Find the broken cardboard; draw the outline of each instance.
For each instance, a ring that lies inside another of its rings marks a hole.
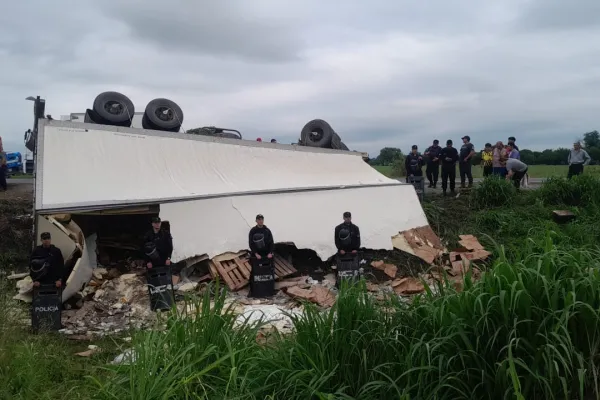
[[[405,277],[392,282],[392,287],[395,292],[400,295],[411,295],[421,293],[425,290],[424,284],[420,280],[416,278],[410,277]]]
[[[286,293],[293,298],[297,298],[311,302],[327,308],[333,306],[335,302],[335,295],[328,289],[322,286],[315,285],[309,288],[311,289],[305,289],[295,286],[287,288]]]
[[[392,264],[387,264],[382,261],[373,261],[372,263],[371,261],[371,266],[376,269],[382,271],[389,277],[393,280],[396,276],[397,270],[398,270],[397,266],[396,266]]]
[[[400,233],[392,238],[393,247],[400,250],[416,256],[420,258],[429,264],[433,264],[434,262],[445,250],[438,236],[433,231],[430,226],[424,226],[400,232]]]

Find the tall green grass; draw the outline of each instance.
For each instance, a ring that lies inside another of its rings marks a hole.
[[[76,359],[74,346],[56,335],[32,336],[16,324],[20,316],[2,311],[10,309],[9,302],[0,307],[0,399],[262,399],[437,399],[600,399],[598,372],[600,352],[600,211],[599,178],[582,176],[572,180],[552,179],[539,190],[514,192],[502,181],[487,181],[491,195],[475,191],[472,197],[436,200],[423,206],[432,225],[445,238],[454,241],[460,233],[476,234],[495,253],[492,265],[476,283],[467,275],[462,292],[447,284],[406,301],[392,294],[380,302],[367,293],[364,283],[341,290],[334,308],[324,311],[308,303],[301,315],[290,314],[295,327],[293,334],[271,336],[267,342],[257,340],[262,323],[239,321],[222,290],[206,291],[203,298],[189,301],[183,313],[173,312],[161,321],[161,329],[137,332],[131,343],[133,358],[128,365],[108,365],[116,349],[85,359]],[[571,209],[577,216],[575,221],[561,226],[552,220],[552,209]]]
[[[173,318],[167,331],[141,333],[135,344],[137,358],[131,365],[115,367],[110,383],[100,386],[100,397],[119,399],[207,398],[250,399],[425,399],[581,399],[598,396],[597,367],[600,345],[600,254],[595,251],[573,250],[569,252],[557,250],[549,235],[542,243],[530,243],[531,248],[544,248],[539,254],[532,253],[519,262],[511,262],[502,255],[480,281],[474,282],[468,277],[462,292],[443,286],[441,295],[429,292],[409,303],[390,297],[384,306],[375,302],[361,285],[343,290],[334,308],[326,312],[308,304],[303,315],[294,317],[295,333],[261,346],[254,341],[255,327],[244,325],[236,331],[232,317],[219,306],[209,309],[210,299],[205,298],[200,312],[193,321]]]
[[[486,178],[478,185],[473,188],[471,194],[471,202],[473,207],[479,209],[484,209],[508,205],[512,203],[517,195],[517,191],[513,183],[496,176],[492,176]]]

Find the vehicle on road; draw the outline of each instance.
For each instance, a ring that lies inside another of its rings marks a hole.
[[[7,160],[7,178],[14,174],[21,173],[23,172],[22,154],[19,152],[6,152]]]

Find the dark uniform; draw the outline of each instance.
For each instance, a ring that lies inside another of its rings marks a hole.
[[[423,176],[422,170],[423,162],[422,156],[418,153],[414,154],[411,152],[406,156],[405,161],[405,165],[407,176],[413,175],[414,176]]]
[[[4,152],[2,148],[1,137],[0,139],[0,188],[4,191],[8,190],[7,189],[6,173],[7,171],[7,156],[5,152]]]
[[[450,180],[450,190],[453,192],[455,188],[456,169],[455,165],[459,158],[458,151],[452,146],[452,142],[450,140],[449,146],[442,149],[440,153],[441,169],[442,184],[442,188],[445,195],[448,185],[448,180]]]
[[[359,250],[361,245],[360,231],[358,226],[350,222],[344,222],[336,227],[334,232],[335,238],[335,244],[339,252],[342,250],[347,253],[355,250]]]
[[[30,258],[30,274],[32,281],[45,285],[46,284],[50,284],[54,285],[57,281],[64,283],[64,259],[61,250],[52,244],[47,247],[41,245],[35,247]]]
[[[461,183],[461,187],[465,187],[466,181],[468,178],[469,186],[473,186],[472,165],[472,159],[470,158],[465,161],[466,158],[474,151],[474,147],[472,143],[468,142],[462,144],[460,151],[459,167]]]
[[[426,175],[431,187],[436,187],[439,175],[439,167],[440,163],[439,160],[439,155],[442,149],[439,145],[433,145],[426,149],[427,158],[427,162]],[[436,158],[438,158],[438,161],[432,161]]]
[[[173,240],[171,234],[163,229],[158,230],[155,234],[154,230],[150,230],[144,235],[143,244],[144,259],[146,263],[152,263],[153,266],[165,266],[167,260],[170,260],[173,250]]]
[[[274,241],[272,233],[269,228],[264,225],[260,226],[256,226],[251,229],[249,233],[249,246],[254,257],[257,253],[262,258],[266,257],[274,252]]]

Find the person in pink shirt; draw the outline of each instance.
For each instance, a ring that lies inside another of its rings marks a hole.
[[[503,178],[505,178],[507,174],[506,163],[507,158],[508,160],[508,154],[502,142],[498,141],[493,151],[493,155],[492,164],[493,168],[492,173]]]

